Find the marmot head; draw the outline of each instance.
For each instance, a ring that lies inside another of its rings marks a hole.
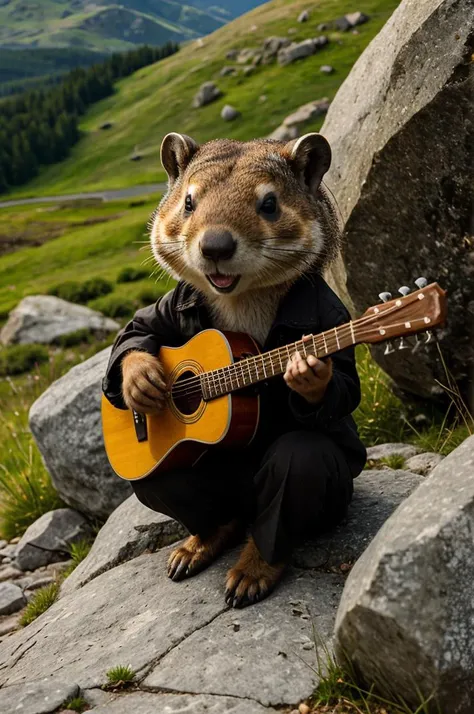
[[[304,273],[316,269],[322,270],[337,251],[339,234],[336,218],[330,200],[321,185],[322,177],[329,168],[331,157],[330,145],[321,134],[312,133],[287,143],[268,140],[241,142],[223,139],[208,142],[200,146],[188,136],[172,133],[164,138],[161,149],[161,159],[169,178],[169,189],[151,219],[151,240],[153,253],[159,264],[175,277],[193,285],[205,294],[213,296],[224,293],[240,294],[247,291],[291,283]]]

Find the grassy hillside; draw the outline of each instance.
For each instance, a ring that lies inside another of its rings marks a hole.
[[[14,48],[27,46],[34,47],[78,47],[107,52],[126,50],[137,44],[161,45],[169,41],[181,41],[211,32],[248,8],[227,7],[209,9],[204,5],[195,5],[192,0],[186,3],[174,0],[102,0],[92,3],[87,0],[38,0],[32,3],[21,0],[1,0],[0,5],[0,45]],[[250,0],[252,7],[262,0]]]
[[[273,0],[223,27],[202,41],[189,43],[176,55],[136,73],[119,84],[115,95],[99,103],[86,114],[81,127],[85,135],[65,162],[50,168],[16,194],[41,195],[120,187],[163,180],[164,176],[159,164],[159,147],[162,137],[171,130],[188,133],[200,141],[223,136],[244,139],[268,135],[292,110],[309,101],[325,96],[332,98],[359,55],[380,29],[398,4],[398,0],[361,0],[352,5],[345,0],[321,0],[318,4],[304,0]],[[292,39],[299,40],[318,35],[317,25],[336,19],[344,13],[356,9],[366,12],[371,20],[357,28],[358,34],[327,31],[331,42],[315,55],[282,68],[276,63],[257,67],[249,76],[219,77],[222,66],[233,64],[224,56],[230,48],[256,47],[271,35],[288,36],[288,29],[295,29]],[[200,83],[214,79],[223,92],[222,98],[201,109],[191,109],[192,98]],[[236,120],[227,123],[219,117],[225,103],[233,104],[243,115]],[[309,23],[297,23],[298,12],[307,7],[311,13]],[[328,75],[319,72],[322,64],[332,65],[336,71]],[[113,121],[113,128],[105,133],[98,129],[106,121]],[[129,156],[136,151],[142,155],[142,161],[130,162]],[[322,122],[314,122],[309,128],[317,130]],[[267,101],[259,101],[262,94]]]

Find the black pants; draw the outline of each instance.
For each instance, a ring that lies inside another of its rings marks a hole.
[[[287,559],[295,541],[334,526],[344,518],[352,496],[353,487],[351,471],[342,450],[327,436],[319,432],[295,431],[281,435],[266,450],[257,444],[238,451],[210,451],[192,468],[160,474],[150,479],[132,482],[137,497],[143,504],[180,522],[192,533],[205,537],[213,532],[217,526],[227,523],[237,517],[251,524],[251,533],[262,556],[269,564]]]

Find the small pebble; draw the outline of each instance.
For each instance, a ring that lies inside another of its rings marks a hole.
[[[310,650],[314,648],[314,644],[311,642],[307,642],[303,644],[302,647],[303,650]]]
[[[301,703],[299,706],[299,714],[310,714],[310,709],[308,705],[304,703]]]
[[[2,561],[2,564],[10,564],[12,561],[13,560],[9,557],[4,557]]]
[[[14,545],[18,544],[19,543],[21,538],[19,537],[15,537],[9,541],[9,544]]]
[[[293,710],[289,713],[292,714],[299,714],[299,711],[295,709],[296,710]]]

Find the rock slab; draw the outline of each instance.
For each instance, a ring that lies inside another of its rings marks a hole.
[[[367,448],[367,461],[378,461],[384,458],[388,458],[394,456],[400,456],[406,459],[408,459],[420,453],[421,449],[420,448],[410,444],[400,443],[384,443]]]
[[[210,103],[221,96],[221,92],[214,82],[209,81],[202,84],[195,96],[191,105],[195,108],[199,108],[204,106]]]
[[[272,714],[276,714],[277,710],[265,708],[253,701],[218,696],[163,693],[158,694],[142,693],[135,693],[127,696],[118,697],[113,701],[94,709],[94,714],[145,714]]]
[[[355,64],[332,103],[321,131],[332,146],[333,162],[325,180],[335,196],[344,220],[344,259],[332,273],[332,282],[339,294],[360,314],[376,301],[377,292],[385,289],[395,293],[400,285],[411,285],[420,274],[430,281],[437,280],[448,293],[449,320],[441,335],[441,350],[449,369],[469,404],[469,387],[474,361],[474,243],[472,239],[472,151],[466,148],[472,145],[472,98],[474,91],[474,72],[471,58],[474,50],[474,6],[472,0],[404,0]],[[377,361],[402,390],[426,398],[438,398],[442,390],[436,382],[446,383],[445,371],[436,349],[397,352],[397,360],[384,355],[383,347],[373,350]]]
[[[471,436],[436,467],[431,474],[388,520],[355,565],[346,582],[336,621],[336,639],[339,658],[348,658],[367,686],[374,684],[391,696],[395,693],[414,706],[420,704],[419,693],[426,698],[435,694],[440,710],[455,714],[471,714],[474,695],[474,641],[472,637],[472,623],[474,619],[474,601],[472,597],[472,573],[474,566],[473,534],[474,530],[474,436]]]
[[[15,561],[16,565],[23,571],[31,571],[53,562],[69,559],[69,547],[72,543],[91,535],[91,529],[85,517],[76,511],[68,508],[62,508],[44,514],[27,529],[17,546]]]
[[[78,695],[79,691],[77,685],[45,677],[44,679],[24,684],[10,686],[0,689],[0,711],[5,714],[12,714],[17,711],[23,714],[50,714],[56,710],[69,699]]]
[[[9,319],[0,332],[0,342],[5,345],[17,343],[23,344],[34,343],[51,343],[60,336],[69,334],[79,330],[86,329],[103,336],[111,332],[117,332],[120,327],[118,323],[87,307],[71,303],[54,296],[42,295],[24,297],[10,314]]]
[[[170,518],[151,510],[142,504],[133,494],[113,512],[98,534],[88,555],[64,582],[61,589],[62,596],[77,589],[104,572],[120,564],[136,557],[147,551],[154,551],[175,541],[184,536],[186,532],[182,525]]]
[[[29,418],[30,427],[55,486],[63,500],[70,506],[92,517],[107,517],[131,492],[130,485],[116,476],[109,465],[102,437],[101,418],[101,382],[106,370],[111,348],[107,348],[83,363],[74,367],[65,375],[50,386],[31,407]]]

